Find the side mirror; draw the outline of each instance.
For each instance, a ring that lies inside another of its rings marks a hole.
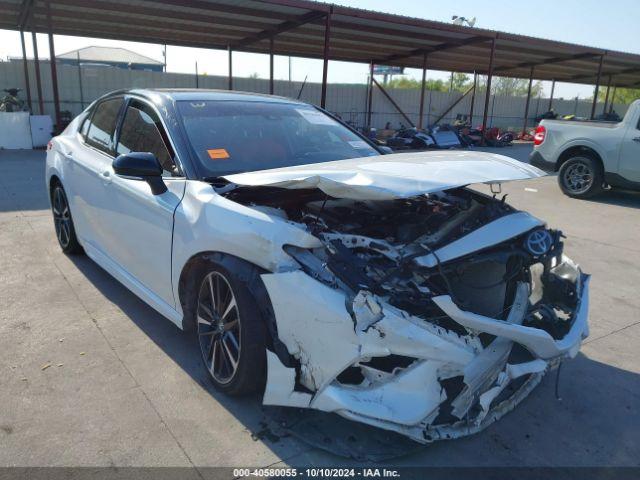
[[[116,174],[120,176],[136,180],[146,181],[149,185],[153,194],[158,195],[167,191],[167,188],[162,179],[162,174],[163,170],[157,158],[154,154],[147,152],[131,152],[129,153],[120,155],[113,160],[112,166]]]
[[[394,152],[390,147],[386,146],[379,146],[378,149],[383,155],[395,153]]]

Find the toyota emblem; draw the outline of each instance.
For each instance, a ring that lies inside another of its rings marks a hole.
[[[553,243],[553,239],[550,233],[547,230],[539,229],[530,232],[526,239],[525,244],[526,248],[532,255],[536,256],[540,256],[546,254],[550,250]]]

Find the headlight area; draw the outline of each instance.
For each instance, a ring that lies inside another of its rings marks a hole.
[[[263,403],[311,408],[337,413],[348,418],[401,433],[421,443],[467,435],[479,431],[515,407],[540,381],[546,372],[566,357],[574,357],[587,334],[588,278],[563,252],[560,232],[548,231],[554,241],[538,256],[525,249],[529,232],[490,249],[430,268],[403,265],[402,254],[383,241],[359,236],[337,236],[323,238],[326,248],[310,250],[285,245],[284,250],[300,264],[301,270],[262,275],[274,309],[279,337],[299,366],[287,369],[275,354],[268,353],[268,380]]]

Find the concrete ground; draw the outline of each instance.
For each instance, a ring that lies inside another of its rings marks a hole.
[[[63,256],[56,243],[44,185],[44,152],[0,152],[0,466],[191,466],[346,465],[355,463],[311,447],[291,437],[279,438],[264,433],[264,414],[258,397],[231,399],[215,391],[208,381],[193,340],[135,297],[88,258]],[[554,399],[554,375],[550,376],[513,412],[477,436],[435,444],[383,464],[422,466],[640,466],[640,296],[640,194],[614,192],[592,201],[575,201],[561,194],[553,177],[510,184],[503,186],[513,206],[528,210],[566,232],[566,251],[592,275],[591,335],[576,359],[563,365],[560,386],[561,401]],[[526,160],[529,146],[498,149],[502,153]]]

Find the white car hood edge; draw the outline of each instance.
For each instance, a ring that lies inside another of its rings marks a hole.
[[[335,198],[346,198],[358,200],[386,200],[411,197],[477,183],[499,183],[507,181],[531,179],[548,175],[540,169],[506,156],[483,152],[453,151],[402,153],[342,160],[243,173],[224,176],[226,180],[241,186],[266,186],[293,189],[317,188]]]

